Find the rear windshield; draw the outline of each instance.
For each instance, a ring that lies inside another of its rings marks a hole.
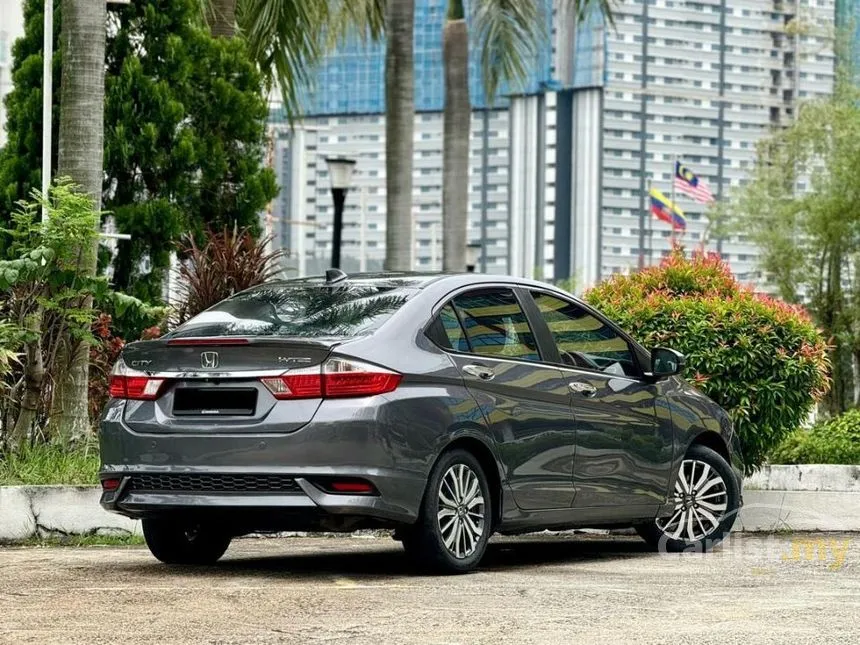
[[[191,319],[172,332],[168,337],[249,336],[307,337],[350,337],[369,334],[376,330],[398,310],[418,290],[397,284],[378,282],[336,285],[310,284],[263,286],[233,296]]]

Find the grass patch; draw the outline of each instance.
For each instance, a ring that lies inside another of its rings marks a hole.
[[[86,547],[109,546],[113,547],[140,546],[145,544],[144,538],[139,535],[71,535],[65,536],[59,535],[57,536],[35,537],[24,540],[11,542],[8,546],[41,547]]]
[[[95,485],[99,482],[97,475],[100,463],[97,444],[92,443],[71,449],[53,444],[44,444],[23,448],[14,452],[0,453],[0,485]]]

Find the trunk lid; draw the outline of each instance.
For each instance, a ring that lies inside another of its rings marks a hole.
[[[135,432],[150,434],[180,433],[195,434],[224,433],[285,433],[295,431],[310,422],[322,402],[320,398],[278,401],[262,383],[259,378],[321,366],[332,350],[342,339],[213,338],[171,338],[133,343],[123,348],[122,359],[129,368],[165,380],[158,399],[151,401],[127,400],[123,420]]]
[[[179,373],[203,377],[208,375],[241,372],[256,372],[293,369],[321,364],[332,350],[343,339],[306,339],[234,338],[230,337],[218,338],[205,337],[201,338],[175,338],[144,341],[129,344],[123,349],[122,356],[129,368],[154,375],[163,372]]]

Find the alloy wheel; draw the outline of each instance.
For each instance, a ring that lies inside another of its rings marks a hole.
[[[441,480],[438,495],[438,508],[437,519],[441,536],[446,547],[453,556],[459,559],[467,558],[474,553],[486,529],[485,513],[486,506],[478,475],[468,466],[461,463],[455,463],[445,473]]]
[[[720,473],[708,464],[697,459],[685,459],[682,464],[675,484],[673,501],[675,505],[672,515],[668,520],[657,520],[657,527],[667,536],[675,540],[697,541],[706,537],[718,529],[726,513],[728,502],[728,496],[726,483]]]

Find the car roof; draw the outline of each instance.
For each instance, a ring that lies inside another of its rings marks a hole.
[[[371,272],[347,274],[342,272],[336,283],[357,284],[365,284],[384,283],[389,286],[395,286],[422,290],[431,285],[438,285],[442,284],[455,288],[465,286],[487,284],[506,284],[531,286],[545,288],[555,288],[546,283],[531,279],[501,275],[466,272],[457,273],[451,272]],[[328,283],[326,276],[319,275],[267,282],[267,286],[288,286],[306,284],[324,284]]]

